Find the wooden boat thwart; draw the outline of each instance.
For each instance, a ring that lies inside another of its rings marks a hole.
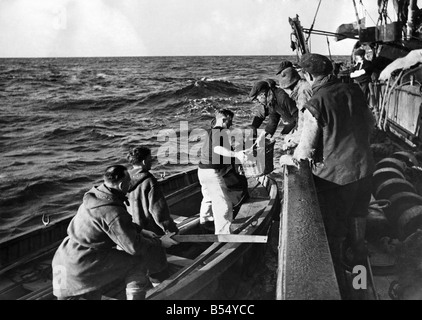
[[[146,299],[172,299],[176,300],[206,298],[210,297],[210,286],[217,290],[221,277],[220,285],[226,287],[237,284],[230,282],[225,274],[234,268],[238,271],[253,261],[253,248],[261,248],[265,244],[234,242],[217,242],[211,243],[194,242],[190,243],[182,243],[167,250],[172,275],[158,286],[149,290]],[[57,247],[65,235],[71,216],[56,221],[52,220],[48,226],[44,226],[20,236],[11,238],[0,243],[0,299],[38,300],[53,299],[51,278],[51,259]],[[242,191],[234,185],[231,189],[233,197],[239,202],[240,208],[232,224],[232,233],[245,236],[266,235],[280,203],[277,186],[270,177],[248,178],[249,200],[242,199]],[[199,209],[202,196],[196,168],[163,179],[160,183],[176,222],[180,231],[180,235],[199,234]],[[105,286],[102,299],[125,299],[124,283],[121,281]]]

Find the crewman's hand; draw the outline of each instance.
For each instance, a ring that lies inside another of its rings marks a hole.
[[[155,238],[159,237],[158,235],[151,231],[143,229],[141,232],[143,236],[147,237],[148,238]]]
[[[292,155],[282,155],[280,158],[279,162],[281,166],[285,165],[289,166],[293,166],[298,167],[297,163],[295,163],[295,162]]]
[[[281,146],[283,147],[281,147],[283,151],[284,151],[294,148],[299,144],[291,140],[286,142]]]
[[[245,154],[246,150],[239,150],[241,151],[236,151],[235,153],[235,157],[241,162],[239,163],[243,163],[245,158]]]
[[[260,145],[265,141],[265,138],[270,138],[272,135],[271,134],[264,131],[262,131],[260,135],[257,138],[255,144]]]
[[[171,238],[174,234],[175,236],[175,232],[171,233],[167,233],[160,238],[161,243],[162,247],[167,248],[171,247],[171,246],[179,244],[179,243]]]
[[[176,236],[179,232],[180,231],[177,227],[176,225],[174,232],[173,230],[174,234],[176,234]],[[168,233],[172,231],[166,230],[166,233]]]

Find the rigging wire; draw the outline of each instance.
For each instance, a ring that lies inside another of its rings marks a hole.
[[[364,16],[368,16],[374,24],[376,24],[375,20],[372,17],[367,10],[362,0],[360,0],[360,4],[363,9],[364,13]]]
[[[392,21],[388,14],[388,0],[382,0],[382,4],[379,7],[379,11],[378,9],[379,15],[377,26],[379,22],[380,23],[385,22],[383,23],[387,24],[387,19],[391,21],[390,22]]]
[[[309,30],[310,30],[310,31],[306,40],[307,43],[309,39],[315,23],[318,12],[321,4],[322,0],[320,0],[318,4],[318,5],[313,21],[311,26]]]

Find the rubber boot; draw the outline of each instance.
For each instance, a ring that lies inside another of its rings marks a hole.
[[[351,243],[351,247],[353,254],[353,264],[358,265],[363,265],[366,263],[368,252],[365,241],[366,218],[358,217],[360,218],[351,218],[350,225],[350,234],[349,232]]]
[[[135,288],[126,288],[126,299],[129,300],[145,300],[146,294],[146,293],[145,289]]]

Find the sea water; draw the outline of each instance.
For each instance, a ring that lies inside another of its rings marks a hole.
[[[181,122],[188,123],[189,131],[199,128],[209,129],[215,109],[227,108],[235,112],[234,127],[241,127],[251,123],[255,106],[247,96],[255,81],[267,78],[278,78],[275,74],[281,59],[286,58],[296,63],[296,57],[268,56],[203,56],[199,57],[143,57],[0,59],[0,242],[42,224],[42,219],[55,219],[75,214],[85,192],[101,182],[102,173],[107,166],[114,164],[127,164],[126,155],[130,147],[141,145],[151,147],[154,156],[162,143],[156,138],[164,129],[172,129],[179,133]],[[194,164],[161,164],[155,161],[152,171],[156,176],[169,175],[194,167]],[[348,57],[334,57],[334,61],[345,61]],[[276,143],[275,156],[280,154],[280,145]]]

